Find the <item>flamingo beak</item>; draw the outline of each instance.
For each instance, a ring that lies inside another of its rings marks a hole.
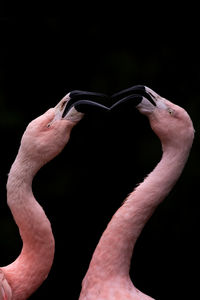
[[[86,113],[101,112],[105,112],[110,109],[103,103],[109,102],[108,101],[108,96],[104,94],[100,93],[89,92],[77,90],[71,91],[68,95],[69,100],[67,102],[63,110],[62,114],[62,118],[67,118],[68,114],[73,107],[77,112],[85,114]]]
[[[76,123],[82,119],[85,113],[104,112],[110,109],[105,105],[103,104],[108,102],[108,98],[105,94],[89,92],[77,90],[73,90],[75,91],[72,91],[62,98],[62,100],[56,105],[55,110],[55,114],[54,118],[52,122],[63,119],[75,122]]]
[[[158,96],[157,94],[147,87],[143,85],[137,85],[132,87],[121,91],[112,95],[112,99],[116,102],[112,105],[111,109],[112,109],[118,106],[124,105],[126,105],[130,103],[136,107],[138,107],[140,103],[146,99],[145,101],[149,102],[149,105],[155,107],[156,105],[156,95]]]
[[[114,99],[115,103],[111,108],[111,109],[117,107],[121,107],[122,104],[131,107],[134,105],[140,112],[141,113],[145,115],[148,115],[154,112],[156,108],[161,109],[159,108],[166,109],[167,107],[165,101],[166,100],[151,89],[143,85],[137,85],[130,88],[121,91],[117,93],[112,96],[112,99]]]
[[[144,113],[148,111],[153,111],[156,106],[157,99],[159,96],[153,91],[149,88],[143,85],[136,85],[132,87],[121,91],[112,95],[112,99],[116,102],[112,105],[111,109],[116,109],[114,108],[121,107],[122,105],[128,107],[133,107],[133,106],[138,108],[140,112]]]

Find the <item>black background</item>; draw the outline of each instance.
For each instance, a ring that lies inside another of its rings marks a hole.
[[[0,208],[0,265],[6,265],[16,258],[21,248],[21,241],[15,224],[6,203],[6,187],[7,175],[16,155],[22,135],[28,123],[49,108],[55,105],[65,94],[74,89],[88,90],[111,94],[136,84],[145,84],[163,96],[185,108],[192,118],[196,132],[195,139],[191,154],[182,176],[169,196],[158,208],[144,229],[137,243],[133,257],[131,275],[135,285],[144,292],[159,300],[197,297],[198,291],[199,245],[199,154],[200,146],[199,132],[200,128],[199,115],[200,110],[199,93],[200,67],[199,48],[199,21],[195,13],[196,8],[189,6],[175,8],[168,3],[153,7],[147,7],[145,3],[116,4],[110,8],[98,1],[92,4],[73,2],[52,4],[43,2],[38,5],[16,3],[8,6],[1,2],[0,17],[0,127],[1,141],[0,174],[1,201]],[[54,263],[48,278],[30,299],[45,299],[54,295],[56,299],[78,299],[83,278],[96,245],[109,220],[127,195],[153,168],[161,158],[161,148],[158,140],[151,130],[147,119],[131,108],[111,115],[87,115],[73,130],[70,141],[62,153],[51,162],[40,170],[33,182],[33,192],[51,221],[56,243],[56,250]]]

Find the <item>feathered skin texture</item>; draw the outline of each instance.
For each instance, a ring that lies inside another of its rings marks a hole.
[[[41,167],[60,153],[69,140],[71,130],[76,123],[75,121],[62,119],[55,116],[61,111],[61,102],[56,108],[52,108],[29,124],[22,138],[19,151],[10,171],[7,184],[7,201],[19,230],[23,243],[23,247],[19,256],[13,263],[0,269],[0,299],[7,300],[23,300],[28,298],[42,283],[47,277],[53,263],[55,245],[51,225],[44,211],[40,205],[36,200],[32,192],[32,181],[34,176]]]
[[[65,96],[55,107],[50,109],[45,113],[31,122],[28,126],[22,138],[19,151],[10,171],[7,184],[7,202],[19,230],[23,243],[23,247],[19,256],[14,262],[7,266],[0,268],[0,300],[25,300],[38,288],[47,277],[53,262],[55,246],[51,225],[43,209],[36,200],[32,192],[32,180],[40,168],[60,153],[68,142],[72,128],[83,118],[85,112],[90,111],[90,106],[96,110],[106,111],[109,109],[97,102],[102,98],[105,100],[106,96],[101,94],[83,91],[72,91]],[[95,101],[91,100],[93,97],[97,98]],[[65,109],[70,102],[70,104],[67,110]]]
[[[154,299],[139,291],[133,284],[129,276],[130,263],[135,243],[145,224],[151,216],[156,208],[167,195],[173,187],[182,172],[190,151],[193,142],[194,132],[192,122],[185,110],[180,107],[161,97],[148,88],[149,94],[153,94],[156,105],[152,105],[145,97],[137,107],[141,113],[147,116],[153,131],[154,131],[161,141],[163,153],[161,160],[150,174],[146,178],[127,198],[114,215],[103,234],[95,250],[87,272],[82,283],[82,288],[79,300],[147,300]]]
[[[127,198],[112,218],[101,238],[94,253],[87,273],[82,284],[82,289],[79,300],[148,300],[153,299],[137,289],[130,280],[129,271],[131,258],[135,243],[141,231],[159,203],[163,200],[173,187],[180,175],[187,160],[192,144],[194,133],[193,125],[189,116],[182,108],[161,97],[148,88],[149,95],[153,95],[156,106],[144,98],[137,106],[141,113],[147,115],[153,130],[158,136],[162,144],[163,152],[162,159],[155,168],[147,177]],[[0,300],[25,300],[39,287],[48,275],[52,265],[54,254],[54,239],[50,223],[42,208],[36,200],[32,192],[32,181],[38,170],[45,164],[59,154],[67,143],[73,126],[83,117],[82,113],[72,109],[65,119],[62,118],[69,96],[66,101],[65,97],[58,105],[30,123],[22,138],[20,148],[9,174],[7,186],[7,201],[19,230],[23,243],[22,251],[17,259],[10,265],[0,268]]]

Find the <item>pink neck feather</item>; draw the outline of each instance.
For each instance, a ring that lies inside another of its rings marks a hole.
[[[83,286],[89,284],[93,279],[102,281],[118,276],[120,276],[128,278],[129,275],[130,263],[134,246],[139,235],[145,224],[151,216],[157,206],[167,195],[175,184],[181,173],[187,160],[191,146],[191,142],[190,144],[179,149],[171,148],[167,148],[163,151],[163,155],[161,161],[142,183],[131,193],[123,204],[114,215],[103,234],[98,244],[94,253],[87,273],[83,282]]]
[[[51,268],[54,255],[54,238],[52,232],[50,223],[42,208],[35,199],[32,192],[32,180],[39,167],[22,160],[19,153],[11,169],[8,180],[7,187],[7,200],[15,221],[18,226],[23,243],[23,247],[20,256],[12,263],[6,267],[0,268],[4,271],[6,278],[12,289],[13,300],[20,300],[27,299],[41,284],[46,278]]]

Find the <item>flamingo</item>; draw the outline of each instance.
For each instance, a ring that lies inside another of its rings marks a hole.
[[[152,129],[159,138],[162,145],[162,158],[151,173],[147,176],[141,184],[134,189],[114,215],[103,233],[97,246],[94,252],[87,272],[82,282],[82,287],[79,300],[152,300],[153,298],[138,290],[131,281],[129,274],[131,258],[135,244],[145,224],[154,212],[156,207],[161,203],[173,187],[180,176],[186,162],[192,145],[194,134],[194,130],[192,122],[189,116],[185,110],[162,97],[146,86],[136,86],[117,93],[112,97],[117,101],[111,108],[130,102],[134,103],[138,111],[148,117]]]
[[[7,202],[19,230],[23,243],[22,250],[20,254],[14,262],[6,266],[0,268],[0,300],[23,300],[28,298],[42,283],[46,279],[51,268],[54,256],[54,239],[50,222],[45,214],[44,210],[36,200],[32,192],[32,182],[33,178],[41,167],[60,153],[69,140],[72,128],[82,119],[85,113],[95,109],[107,110],[107,107],[97,102],[102,98],[106,98],[102,94],[80,91],[72,91],[61,100],[56,107],[50,109],[42,115],[31,122],[28,126],[23,135],[18,153],[9,173],[7,184]],[[91,100],[92,97],[96,100]]]

